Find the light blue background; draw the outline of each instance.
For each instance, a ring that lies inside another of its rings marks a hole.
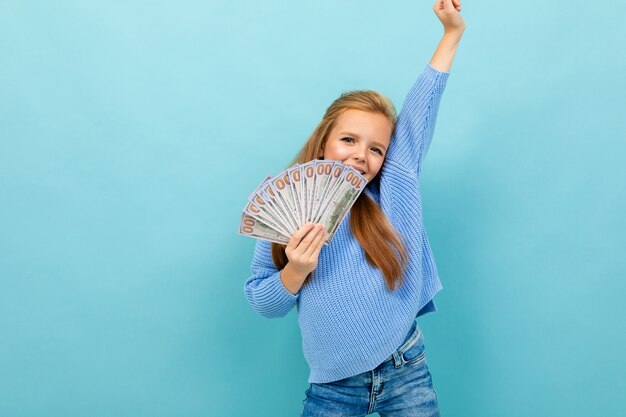
[[[346,89],[371,88],[389,96],[399,109],[406,92],[432,56],[443,31],[430,2],[318,1],[176,1],[0,1],[0,416],[78,416],[296,416],[300,410],[309,370],[302,356],[295,310],[282,320],[265,320],[249,308],[242,289],[248,275],[254,240],[235,234],[247,194],[268,174],[276,174],[289,163],[333,99]],[[462,6],[467,25],[440,108],[435,137],[423,169],[424,218],[445,290],[436,297],[439,312],[422,317],[429,363],[444,416],[615,416],[626,411],[625,239],[626,67],[622,28],[626,12],[624,2],[596,3],[578,1],[482,2],[466,0]]]

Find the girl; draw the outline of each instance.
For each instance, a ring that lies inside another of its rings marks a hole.
[[[293,163],[304,163],[316,158],[341,161],[356,168],[367,178],[368,184],[338,228],[331,244],[322,246],[327,234],[318,224],[306,224],[293,235],[286,246],[258,239],[252,264],[252,276],[245,282],[245,294],[250,304],[259,314],[269,318],[285,316],[296,304],[302,337],[303,354],[310,368],[309,385],[300,416],[363,416],[377,411],[382,417],[439,416],[438,402],[426,361],[422,332],[416,321],[417,316],[436,310],[433,297],[442,288],[422,220],[420,190],[420,174],[423,160],[432,139],[439,104],[456,50],[465,28],[460,0],[438,0],[432,8],[444,27],[444,35],[430,62],[409,91],[397,121],[393,104],[384,96],[369,90],[344,93],[332,103]]]

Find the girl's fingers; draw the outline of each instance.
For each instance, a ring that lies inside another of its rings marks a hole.
[[[324,233],[322,238],[318,243],[317,247],[316,247],[311,255],[313,257],[316,259],[317,259],[321,250],[328,234]]]
[[[287,246],[290,250],[293,249],[297,248],[302,240],[311,229],[313,228],[314,224],[312,223],[307,223],[303,226],[297,231],[294,234],[291,238]]]
[[[318,254],[321,247],[326,237],[326,232],[324,228],[322,228],[317,234],[303,255],[309,258],[317,252]]]
[[[300,254],[305,254],[316,238],[320,231],[319,225],[316,225],[312,228],[311,228],[307,234],[302,240],[296,249]]]
[[[459,0],[437,0],[435,3],[435,10],[441,11],[442,10],[455,10],[459,12],[461,11],[461,1]]]

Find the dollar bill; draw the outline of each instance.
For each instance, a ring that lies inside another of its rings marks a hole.
[[[326,160],[313,160],[303,164],[297,164],[283,171],[274,177],[268,176],[260,183],[248,198],[248,203],[244,207],[239,228],[239,234],[283,244],[287,244],[292,235],[307,222],[321,223],[328,234],[325,244],[329,244],[341,222],[367,184],[367,180],[355,169],[338,161]]]
[[[282,233],[288,235],[289,233],[286,228],[282,226],[282,222],[279,217],[279,212],[273,204],[262,191],[273,177],[268,175],[257,187],[253,193],[248,198],[249,204],[242,210],[249,215],[275,228]]]
[[[299,164],[297,164],[287,170],[289,177],[293,199],[294,201],[297,217],[297,221],[299,225],[305,224],[304,223],[303,205],[301,201],[302,197],[302,190],[303,184],[301,168]]]
[[[274,201],[282,208],[285,220],[296,230],[300,227],[296,210],[294,198],[291,188],[288,171],[283,171],[269,182],[269,189]]]
[[[320,218],[319,222],[323,225],[328,234],[328,236],[325,242],[327,245],[331,241],[341,221],[345,216],[347,212],[351,207],[367,184],[367,180],[358,172],[349,166],[343,172],[339,181],[339,185],[336,189],[332,197],[328,200],[328,204],[323,211],[323,215]]]
[[[275,229],[288,237],[292,233],[284,225],[283,221],[275,215],[273,210],[270,210],[269,204],[272,204],[265,199],[261,194],[255,194],[252,201],[249,201],[245,208],[244,207],[243,212],[252,217]]]
[[[284,229],[288,230],[289,234],[293,234],[297,230],[294,224],[288,220],[287,216],[286,211],[278,201],[278,197],[276,193],[273,189],[270,183],[267,183],[258,193],[259,197],[261,197],[266,204],[266,209],[271,210],[274,216]]]
[[[303,164],[303,168],[306,193],[305,200],[306,198],[306,222],[311,221],[312,217],[312,203],[315,187],[315,159],[305,164]]]
[[[326,187],[326,191],[322,197],[318,207],[316,216],[310,220],[313,222],[318,223],[325,210],[328,205],[329,201],[334,195],[337,188],[340,184],[340,179],[344,171],[350,167],[340,162],[336,162],[333,167],[330,180],[328,182]]]
[[[289,241],[288,237],[278,232],[273,228],[249,215],[244,212],[242,215],[238,234],[242,235],[266,240],[277,243],[286,245]]]
[[[312,203],[312,208],[311,219],[315,219],[318,215],[323,195],[330,180],[334,163],[333,161],[323,160],[316,160],[314,165],[315,171],[315,182],[314,193]]]

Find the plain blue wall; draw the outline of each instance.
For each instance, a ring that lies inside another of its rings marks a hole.
[[[255,240],[235,234],[245,199],[266,174],[275,174],[287,165],[334,98],[347,89],[372,88],[389,96],[399,109],[407,90],[431,58],[443,31],[430,2],[318,1],[313,2],[91,1],[1,1],[0,5],[0,413],[3,417],[280,416],[299,415],[309,370],[302,356],[295,310],[281,320],[266,320],[252,311],[243,294]],[[434,139],[423,170],[424,217],[445,289],[436,298],[439,311],[422,318],[430,367],[444,416],[615,416],[625,412],[626,279],[625,105],[624,2],[481,2],[465,0],[462,9],[468,24],[441,105]]]

